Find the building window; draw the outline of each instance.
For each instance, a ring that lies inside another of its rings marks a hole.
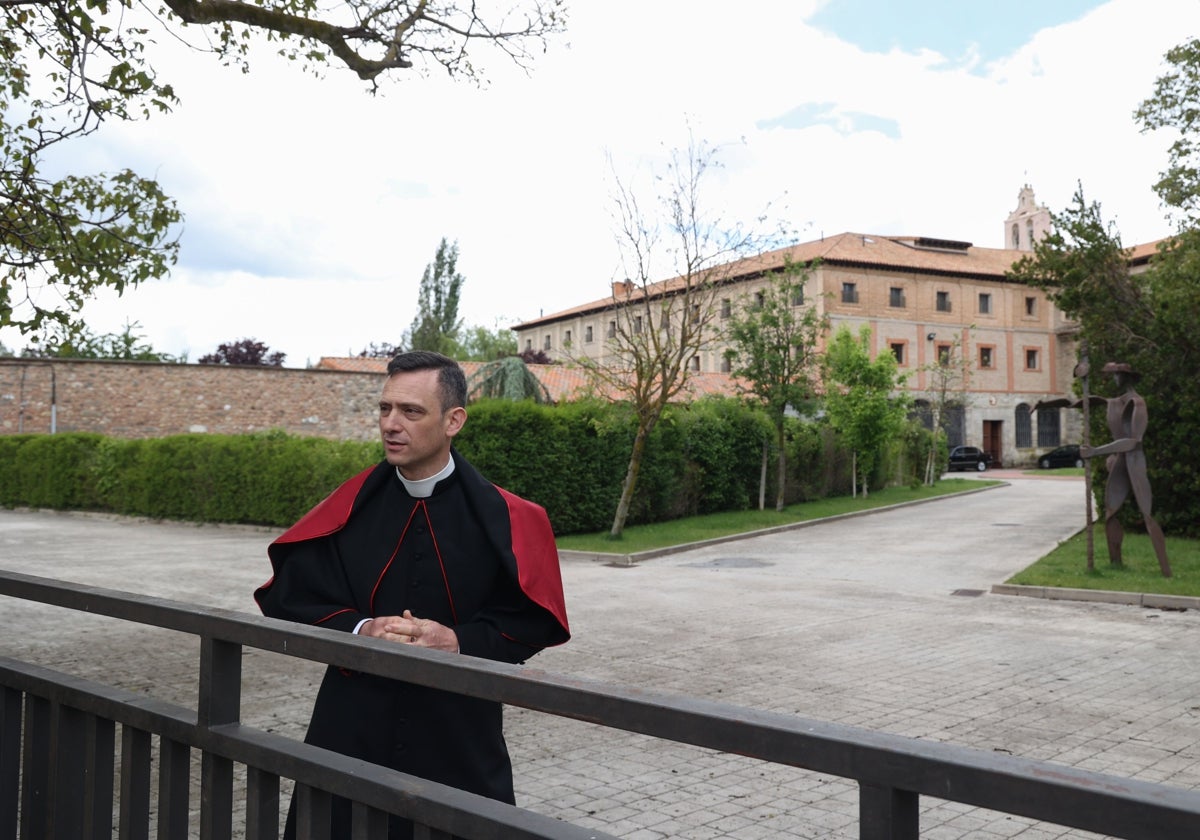
[[[754,302],[753,307],[756,309],[762,309],[765,304],[765,296],[763,292],[759,291],[754,294]]]
[[[1015,409],[1015,443],[1018,448],[1028,448],[1032,446],[1032,417],[1029,405],[1021,402]]]
[[[1028,219],[1026,223],[1027,237],[1027,242],[1026,244],[1028,249],[1032,250],[1034,242],[1034,224],[1032,219]]]
[[[720,316],[723,320],[731,317],[731,309],[732,311],[731,301],[728,297],[721,300]]]
[[[805,302],[804,289],[802,286],[798,286],[793,289],[791,302],[794,307],[803,306]]]
[[[1012,242],[1011,244],[1013,249],[1019,249],[1020,245],[1020,236],[1018,223],[1013,222],[1011,233]]]
[[[857,287],[857,284],[852,282],[843,282],[842,289],[841,299],[843,303],[858,303],[859,299]]]
[[[609,321],[607,332],[607,336],[610,340],[616,337],[616,320]]]
[[[993,368],[995,363],[994,358],[994,348],[990,346],[979,346],[979,367],[985,369],[989,369]]]
[[[668,331],[670,327],[670,319],[668,311],[665,311],[661,313],[659,327],[661,331]]]
[[[568,348],[571,344],[572,340],[572,331],[569,329],[564,332],[563,346]]]
[[[1037,411],[1037,439],[1039,447],[1054,447],[1059,445],[1061,441],[1060,420],[1060,411],[1056,408],[1042,408]]]
[[[690,369],[693,371],[700,371],[700,357],[697,355],[691,358],[690,363]]]
[[[696,324],[700,322],[701,316],[701,304],[693,303],[690,310],[690,319],[691,323]],[[664,314],[664,322],[663,326],[666,327],[666,317]]]
[[[525,349],[528,350],[532,350],[532,340],[529,338],[527,338],[525,344]]]
[[[1025,299],[1025,316],[1034,317],[1037,315],[1037,298],[1032,296],[1027,296]]]
[[[1039,350],[1030,348],[1025,350],[1025,368],[1028,370],[1039,370]]]
[[[592,343],[594,339],[593,338],[593,326],[589,325],[585,327],[585,343]]]
[[[551,336],[547,334],[544,338],[543,346],[543,350],[549,351],[551,348]]]
[[[634,317],[633,324],[633,328],[632,330],[634,334],[639,334],[642,332],[643,324],[642,316],[638,315]]]
[[[992,314],[992,295],[989,293],[980,293],[978,297],[979,314]]]
[[[936,291],[936,309],[940,312],[948,312],[952,311],[951,304],[950,293],[947,291]]]
[[[892,353],[895,358],[898,365],[905,365],[905,346],[904,342],[893,342],[889,345]]]
[[[723,373],[727,373],[731,372],[731,359],[728,355],[724,355],[721,359],[720,366],[720,371]]]
[[[906,305],[906,301],[903,287],[891,287],[889,291],[889,306],[895,308],[904,308]]]
[[[950,365],[952,360],[952,345],[947,343],[945,344],[938,344],[936,347],[936,354],[937,362],[940,366],[945,367]]]

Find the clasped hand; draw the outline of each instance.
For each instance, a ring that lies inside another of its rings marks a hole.
[[[405,610],[402,616],[385,616],[377,617],[368,622],[359,630],[359,634],[377,638],[457,653],[459,649],[457,636],[452,629],[433,620],[415,618],[409,610]]]

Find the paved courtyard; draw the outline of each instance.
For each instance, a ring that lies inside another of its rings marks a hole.
[[[1079,527],[1083,510],[1081,481],[1013,477],[1008,485],[959,497],[684,552],[624,567],[567,556],[563,568],[573,640],[530,661],[543,670],[678,693],[1195,789],[1200,787],[1200,666],[1195,653],[1200,613],[994,595],[989,588],[1032,562]],[[857,788],[853,783],[511,708],[507,716],[519,805],[633,840],[664,838],[857,838]],[[273,533],[264,529],[139,522],[89,515],[0,511],[0,568],[255,613],[250,591],[269,575],[264,549]],[[127,626],[98,617],[5,599],[0,609],[1,652],[191,706],[196,688],[194,639],[170,632]],[[298,737],[303,733],[321,669],[292,659],[248,651],[244,665],[245,722]],[[1043,840],[1095,836],[982,810],[923,799],[922,837]]]

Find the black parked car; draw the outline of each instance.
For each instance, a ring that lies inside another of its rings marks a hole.
[[[1057,448],[1039,457],[1038,464],[1040,468],[1045,469],[1064,467],[1077,467],[1081,469],[1084,465],[1084,461],[1080,454],[1080,446],[1075,444],[1069,444]]]
[[[991,455],[979,448],[970,446],[956,446],[950,450],[948,467],[950,471],[970,469],[980,471],[984,471],[991,465],[993,460]]]

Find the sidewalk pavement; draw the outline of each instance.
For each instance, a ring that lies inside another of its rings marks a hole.
[[[997,473],[1009,483],[991,490],[683,551],[627,566],[565,557],[563,569],[573,640],[530,661],[542,670],[667,691],[1189,788],[1200,788],[1200,671],[1194,651],[1200,612],[1004,596],[991,589],[1078,530],[1083,520],[1082,481]],[[857,787],[850,782],[511,708],[506,721],[521,806],[633,840],[665,838],[857,838]],[[139,522],[93,515],[0,511],[1,568],[254,613],[251,591],[269,575],[264,549],[274,532],[258,528]],[[194,642],[190,637],[7,599],[0,610],[3,653],[191,706],[196,690]],[[248,724],[301,737],[322,669],[296,660],[247,650],[244,665],[244,719]],[[1096,836],[965,806],[922,799],[922,837],[1041,840]]]

